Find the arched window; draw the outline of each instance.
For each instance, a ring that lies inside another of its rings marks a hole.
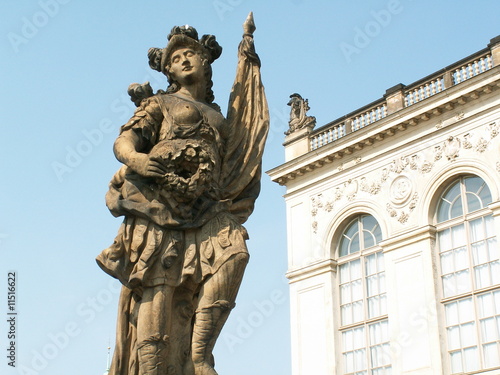
[[[437,230],[437,247],[441,280],[442,300],[445,313],[447,348],[452,374],[475,371],[500,367],[500,255],[495,234],[491,212],[487,207],[492,201],[490,190],[481,178],[474,176],[457,178],[442,194],[438,203],[435,218]]]
[[[389,345],[389,335],[386,304],[385,271],[382,251],[377,244],[382,238],[380,226],[373,216],[367,215],[362,215],[351,221],[343,232],[338,247],[338,264],[340,315],[340,326],[341,346],[343,362],[343,374],[368,374],[387,375],[391,373],[391,365]]]

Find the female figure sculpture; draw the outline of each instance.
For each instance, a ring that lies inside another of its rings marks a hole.
[[[216,340],[234,304],[248,258],[248,253],[245,242],[248,237],[243,224],[251,213],[260,189],[261,159],[269,125],[268,108],[260,78],[260,62],[253,45],[254,20],[250,13],[244,25],[244,35],[238,51],[239,57],[236,79],[230,96],[228,114],[225,119],[213,99],[210,64],[220,56],[222,50],[213,36],[204,35],[200,40],[195,29],[187,26],[172,28],[165,49],[151,48],[148,53],[150,67],[167,75],[169,88],[153,95],[150,85],[131,85],[128,92],[138,107],[132,118],[123,126],[114,146],[115,155],[124,165],[112,179],[106,202],[113,215],[125,217],[114,243],[96,258],[100,268],[123,283],[119,304],[116,345],[110,375],[216,375],[212,351]]]

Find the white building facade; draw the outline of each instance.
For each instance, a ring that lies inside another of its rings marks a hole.
[[[315,130],[309,121],[305,127],[293,129],[285,140],[286,163],[268,172],[274,181],[286,186],[288,242],[288,277],[290,283],[293,375],[396,374],[440,375],[445,374],[500,374],[500,237],[500,153],[500,37],[496,37],[484,49],[411,85],[398,85],[388,90],[382,99]]]

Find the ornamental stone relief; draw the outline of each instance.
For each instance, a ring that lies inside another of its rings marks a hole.
[[[412,197],[409,204],[408,205],[407,209],[398,209],[389,203],[386,204],[386,208],[388,212],[390,217],[395,218],[402,224],[405,224],[408,220],[410,216],[410,215],[414,210],[418,201],[418,193],[415,192],[412,196]]]
[[[452,161],[456,159],[459,155],[461,144],[460,140],[456,137],[451,136],[444,142],[443,151],[448,161]]]
[[[432,171],[437,164],[445,162],[453,162],[462,156],[461,151],[484,153],[487,149],[492,139],[500,134],[500,121],[495,121],[460,136],[451,136],[441,143],[430,146],[412,155],[398,157],[384,167],[366,174],[359,178],[350,179],[343,183],[311,198],[312,229],[316,234],[320,224],[323,220],[321,216],[329,213],[336,209],[340,208],[348,202],[352,202],[358,199],[380,195],[387,198],[386,209],[390,217],[395,219],[402,224],[407,223],[419,200],[419,194],[414,181],[418,181],[418,176],[413,174],[426,175]],[[500,174],[500,161],[494,165]]]
[[[390,200],[393,205],[399,207],[403,206],[407,203],[411,196],[414,189],[413,184],[409,178],[405,176],[397,176],[392,182],[390,188]]]

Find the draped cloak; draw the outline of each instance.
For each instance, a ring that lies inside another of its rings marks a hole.
[[[120,131],[134,130],[144,142],[144,153],[155,153],[155,146],[162,142],[166,144],[162,151],[177,155],[194,148],[208,156],[209,162],[200,164],[208,168],[207,186],[198,188],[202,192],[182,205],[172,198],[172,191],[165,191],[153,181],[138,175],[124,165],[111,180],[106,202],[113,215],[125,217],[114,243],[97,257],[98,264],[107,273],[120,280],[123,286],[119,302],[116,345],[110,375],[138,375],[136,331],[136,316],[142,289],[158,285],[166,285],[177,288],[192,287],[200,284],[235,254],[248,252],[244,241],[249,238],[243,225],[252,212],[260,190],[262,156],[269,127],[269,113],[260,74],[260,61],[254,50],[253,37],[245,34],[238,48],[238,62],[236,76],[229,100],[228,113],[220,129],[215,128],[207,117],[200,113],[200,120],[188,126],[178,124],[171,110],[183,100],[171,94],[157,94],[143,101],[129,122]],[[190,327],[193,306],[187,306],[180,312],[171,312],[186,318],[185,325]],[[179,348],[179,356],[185,355],[187,348]]]

